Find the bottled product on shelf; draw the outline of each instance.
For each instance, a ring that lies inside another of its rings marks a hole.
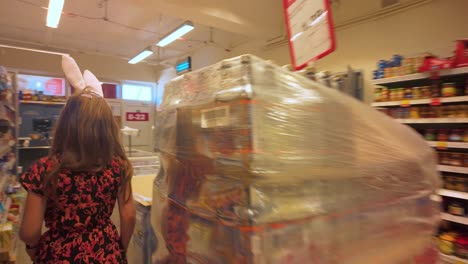
[[[437,224],[438,206],[430,199],[439,182],[433,151],[417,134],[353,99],[253,56],[245,55],[178,77],[166,85],[164,97],[156,123],[156,143],[161,159],[161,169],[156,179],[153,193],[152,222],[157,239],[157,249],[153,257],[156,263],[340,263],[435,263],[432,235]]]
[[[444,128],[437,128],[439,129],[431,128],[426,128],[428,129],[421,130],[419,131],[422,136],[428,141],[452,142],[468,142],[468,128],[450,128],[452,129]],[[438,146],[441,147],[443,146]]]
[[[438,152],[438,154],[439,164],[444,165],[462,167],[468,167],[468,153],[452,152],[448,152],[444,151],[442,152]]]
[[[374,70],[373,74],[373,78],[376,79],[386,78],[405,75],[412,74],[418,72],[419,68],[422,64],[424,60],[424,57],[405,58],[400,55],[395,55],[389,60],[382,60],[378,61],[377,66],[377,70]]]
[[[377,109],[380,111],[388,115],[393,118],[400,119],[409,119],[432,118],[468,118],[468,105],[452,105],[430,106],[421,106],[401,107],[383,108]]]
[[[444,82],[439,85],[437,82],[432,85],[398,88],[376,87],[374,91],[374,102],[381,102],[400,101],[410,99],[426,99],[444,97],[452,97],[468,95],[466,87],[462,87],[453,82]]]
[[[17,234],[19,227],[19,221],[25,196],[21,191],[21,187],[17,180],[16,152],[15,148],[16,144],[16,104],[14,79],[15,75],[7,71],[4,67],[0,66],[0,262],[9,262],[15,260],[17,245]]]

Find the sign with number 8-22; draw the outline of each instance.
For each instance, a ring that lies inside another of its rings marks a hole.
[[[135,112],[126,112],[126,121],[149,121],[149,113]]]

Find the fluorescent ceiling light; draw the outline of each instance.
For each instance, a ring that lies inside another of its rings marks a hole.
[[[159,41],[156,45],[162,47],[166,46],[189,32],[194,29],[194,25],[189,21],[186,21],[186,22],[170,33]]]
[[[49,0],[49,4],[48,8],[47,19],[46,23],[47,27],[56,28],[58,27],[64,4],[64,0]]]
[[[144,50],[137,55],[135,57],[128,61],[129,64],[134,64],[138,63],[143,60],[154,53],[153,52],[150,48],[148,48]]]

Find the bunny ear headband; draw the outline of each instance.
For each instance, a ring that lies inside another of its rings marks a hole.
[[[62,55],[62,68],[66,78],[71,85],[76,89],[81,91],[88,87],[92,92],[102,97],[103,97],[103,93],[101,84],[97,78],[89,70],[85,70],[82,75],[80,69],[75,60],[71,56],[67,55]]]

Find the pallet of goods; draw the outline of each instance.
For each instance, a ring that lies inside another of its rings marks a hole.
[[[437,225],[438,205],[430,199],[439,182],[434,155],[428,144],[415,133],[352,98],[250,55],[245,55],[178,77],[166,85],[163,102],[156,123],[156,144],[161,160],[161,169],[155,181],[151,221],[157,238],[157,248],[152,257],[154,263],[287,263],[293,264],[314,263],[436,263],[437,253],[433,248],[432,235]]]

